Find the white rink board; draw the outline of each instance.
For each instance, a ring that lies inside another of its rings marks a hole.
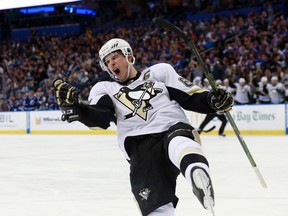
[[[113,124],[106,130],[99,129],[97,130],[92,130],[79,122],[66,123],[61,120],[62,113],[59,111],[42,111],[20,112],[0,112],[0,133],[4,134],[7,133],[24,133],[61,134],[69,134],[73,133],[78,134],[116,134],[117,127]],[[281,135],[288,134],[288,104],[280,104],[278,105],[249,105],[243,106],[239,105],[235,105],[231,111],[231,114],[234,119],[237,126],[242,134],[261,135],[259,134]],[[197,128],[205,118],[205,114],[201,114],[188,111],[185,112],[191,124]],[[209,134],[216,134],[221,122],[215,117],[205,128],[206,130],[216,125],[216,128]],[[225,129],[225,133],[230,134],[234,133],[229,123],[228,123]]]
[[[31,131],[36,130],[89,130],[86,126],[79,122],[74,122],[68,123],[61,120],[61,115],[62,115],[61,111],[38,111],[34,112],[30,112],[30,129]]]
[[[76,121],[69,123],[65,121],[62,121],[61,118],[62,112],[60,111],[33,111],[35,112],[30,112],[30,133],[81,133],[90,133],[88,134],[98,133],[105,132],[105,131],[101,129],[97,130],[92,130],[83,124],[77,121]],[[107,133],[109,134],[112,130],[116,131],[116,127],[117,126],[113,125],[108,129]]]
[[[14,132],[20,132],[26,133],[26,125],[27,123],[26,112],[0,112],[0,133],[2,133],[9,132],[7,133]]]
[[[285,120],[285,104],[280,104],[278,105],[235,105],[230,112],[236,124],[240,130],[255,132],[271,131],[271,132],[275,131],[276,133],[285,134],[285,127],[286,129]],[[185,111],[192,125],[196,127],[199,127],[201,123],[204,119],[206,115],[192,112]],[[222,123],[218,118],[214,118],[204,129],[208,129],[215,125],[218,129]],[[228,122],[225,130],[231,131],[233,130],[230,124]]]

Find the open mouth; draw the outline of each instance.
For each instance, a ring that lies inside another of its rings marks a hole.
[[[117,68],[116,67],[113,71],[117,76],[120,72],[121,71]]]

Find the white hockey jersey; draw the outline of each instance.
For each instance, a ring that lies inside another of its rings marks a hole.
[[[282,103],[284,100],[285,86],[281,83],[280,82],[275,85],[273,85],[269,83],[267,84],[267,88],[271,99],[271,103],[277,104],[278,103]]]
[[[160,63],[143,70],[138,78],[125,85],[117,82],[110,82],[106,81],[95,84],[91,91],[88,99],[91,105],[95,105],[103,96],[108,95],[112,100],[117,120],[118,143],[120,148],[128,159],[129,159],[124,147],[124,141],[127,136],[134,136],[162,132],[179,122],[190,124],[183,110],[177,101],[186,100],[186,94],[190,99],[192,95],[201,95],[204,91],[199,87],[194,85],[184,78],[179,76],[171,65],[164,63]],[[187,101],[187,108],[195,106],[197,111],[205,113],[214,112],[208,105],[206,102],[206,96],[202,94],[203,102],[201,97],[194,98],[196,106]],[[171,93],[175,90],[174,98],[180,96],[176,100],[171,98]],[[185,93],[183,97],[181,92]],[[203,109],[200,108],[202,105]]]
[[[250,86],[246,84],[247,85],[242,86],[238,83],[234,83],[234,84],[236,87],[236,91],[235,100],[239,103],[244,104],[249,103],[249,95],[251,95],[251,90]]]
[[[265,85],[261,82],[259,82],[258,85],[259,85],[257,91],[258,89],[259,95],[259,100],[262,102],[270,102],[271,100],[270,96],[267,89],[267,94],[265,91],[264,93],[264,87]],[[267,86],[265,87],[267,88]]]

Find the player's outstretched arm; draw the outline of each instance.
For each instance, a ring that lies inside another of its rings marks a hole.
[[[55,89],[55,94],[58,106],[62,112],[62,120],[68,122],[79,121],[89,127],[100,127],[106,130],[110,126],[110,122],[117,122],[114,114],[114,110],[112,102],[108,96],[103,96],[96,105],[90,105],[82,100],[79,95],[80,91],[70,84],[66,82],[61,79],[58,79],[54,81],[53,85]]]

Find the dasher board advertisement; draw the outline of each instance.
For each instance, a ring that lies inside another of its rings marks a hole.
[[[275,134],[281,135],[286,134],[287,123],[285,123],[285,104],[278,104],[276,105],[235,105],[230,112],[238,128],[242,134],[252,134],[256,135]],[[201,123],[204,119],[206,115],[192,112],[186,112],[190,122],[195,127],[199,127]],[[208,129],[216,125],[216,128],[209,134],[216,134],[221,124],[221,122],[216,116],[212,121],[208,123],[204,129]],[[225,133],[229,134],[234,133],[232,128],[228,121],[225,129]]]
[[[61,119],[61,115],[62,115],[61,111],[39,111],[35,112],[30,112],[30,133],[33,134],[44,134],[48,133],[55,134],[72,134],[70,133],[85,134],[104,134],[115,133],[115,131],[116,127],[113,128],[113,126],[108,129],[110,130],[104,131],[103,129],[97,128],[93,130],[92,130],[83,124],[77,121],[69,123],[66,121],[62,121]],[[112,133],[111,130],[115,130]]]
[[[26,116],[26,112],[0,112],[0,132],[1,134],[12,133],[26,133],[26,127],[27,121]]]

